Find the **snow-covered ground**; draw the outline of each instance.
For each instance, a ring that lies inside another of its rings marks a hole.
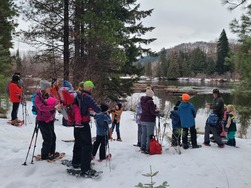
[[[151,165],[153,172],[160,171],[153,179],[155,186],[162,184],[165,180],[172,188],[182,188],[186,187],[195,188],[249,188],[251,184],[251,139],[235,139],[239,148],[227,146],[221,150],[214,144],[210,147],[203,146],[199,149],[193,149],[183,150],[181,155],[176,154],[175,151],[165,139],[163,142],[163,154],[159,155],[145,155],[140,152],[138,147],[132,145],[136,143],[137,137],[137,127],[134,117],[134,113],[130,111],[124,111],[122,115],[121,126],[121,135],[123,142],[114,141],[109,143],[110,153],[112,154],[112,158],[110,162],[106,161],[101,162],[95,161],[94,169],[104,171],[102,176],[99,180],[77,178],[66,173],[66,167],[60,164],[60,160],[53,163],[49,163],[45,161],[34,161],[34,164],[30,164],[34,145],[31,147],[27,162],[27,166],[22,165],[25,159],[34,129],[34,120],[35,116],[30,113],[26,116],[27,124],[20,128],[14,127],[6,123],[7,119],[0,119],[0,188],[7,188],[78,188],[86,187],[84,188],[112,187],[131,188],[140,183],[150,183],[150,178],[141,175],[150,172]],[[61,115],[57,114],[58,121],[55,122],[55,130],[57,137],[57,151],[66,153],[65,159],[72,159],[72,153],[73,143],[67,143],[60,141],[63,139],[73,139],[73,128],[68,128],[61,125]],[[41,135],[39,132],[37,143],[35,150],[35,154],[39,154],[41,149],[42,141]],[[198,135],[198,143],[202,145],[203,139],[203,135]],[[95,136],[95,126],[92,122],[92,135]],[[22,108],[19,109],[19,119],[22,119]],[[28,103],[27,112],[31,112],[30,102]],[[167,131],[170,135],[171,131],[168,127]],[[164,130],[161,125],[161,132]]]

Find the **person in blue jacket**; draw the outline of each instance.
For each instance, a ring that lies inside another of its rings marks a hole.
[[[197,111],[196,110],[194,106],[190,101],[189,103],[190,97],[187,93],[186,93],[182,95],[182,101],[179,105],[178,109],[178,113],[180,117],[181,123],[183,129],[182,140],[182,144],[184,149],[188,149],[189,148],[188,139],[188,130],[190,130],[191,140],[192,144],[192,148],[199,148],[202,146],[197,144],[197,132],[195,126],[195,119]]]
[[[172,121],[172,146],[176,146],[180,145],[181,137],[181,127],[182,129],[180,118],[178,113],[178,109],[179,105],[181,102],[182,101],[177,101],[173,109],[170,114],[170,117]]]
[[[103,102],[100,106],[101,110],[101,113],[96,113],[94,116],[94,118],[96,122],[96,139],[93,145],[92,155],[94,159],[98,149],[99,147],[99,161],[101,161],[105,159],[110,156],[106,156],[106,147],[108,140],[108,132],[109,128],[108,125],[112,123],[111,118],[108,112],[108,105],[104,103]]]

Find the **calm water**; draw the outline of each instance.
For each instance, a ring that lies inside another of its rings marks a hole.
[[[195,95],[191,98],[190,102],[192,102],[196,108],[198,110],[205,107],[205,103],[207,102],[211,103],[213,99],[213,97],[212,92],[214,88],[218,88],[222,94],[225,104],[234,104],[234,98],[232,94],[231,96],[231,92],[233,88],[231,84],[226,82],[222,83],[216,82],[212,83],[198,82],[190,82],[186,81],[182,82],[178,81],[164,81],[160,82],[147,82],[148,84],[153,85],[163,85],[172,86],[191,87],[199,93]],[[155,95],[159,98],[160,98],[162,102],[166,101],[170,101],[173,104],[175,104],[177,100],[181,100],[181,96],[176,96],[168,95],[163,91],[155,91]],[[162,108],[164,104],[165,103],[161,104]]]

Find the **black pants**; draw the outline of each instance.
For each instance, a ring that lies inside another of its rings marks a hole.
[[[81,169],[82,171],[86,171],[90,169],[90,165],[92,158],[92,140],[90,126],[88,125],[83,126],[85,127],[79,128],[75,128],[74,126],[74,135],[75,141],[73,149],[73,153],[72,164],[81,164]]]
[[[20,105],[20,102],[14,102],[12,108],[11,116],[11,120],[15,120],[17,118],[19,105]]]
[[[204,143],[208,144],[210,143],[209,134],[212,133],[215,141],[219,146],[222,145],[223,145],[222,138],[221,140],[220,133],[222,131],[218,131],[220,130],[217,126],[215,127],[216,126],[211,126],[206,124],[205,128],[204,139]]]
[[[182,144],[186,146],[188,146],[188,129],[190,129],[191,138],[192,146],[196,146],[197,144],[197,132],[195,128],[195,125],[189,128],[183,128],[182,140]]]
[[[51,121],[47,123],[43,121],[38,121],[39,128],[41,132],[43,140],[41,152],[41,156],[43,160],[48,158],[49,153],[50,154],[54,154],[56,149],[56,135],[54,131],[54,121]]]
[[[98,148],[99,148],[99,156],[100,160],[102,160],[106,158],[106,150],[107,138],[108,140],[107,136],[101,136],[97,135],[96,137],[96,141],[94,142],[93,147],[92,155],[95,156],[96,156],[96,155]],[[99,147],[100,146],[100,149]]]

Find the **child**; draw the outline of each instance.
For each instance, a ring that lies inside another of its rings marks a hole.
[[[170,117],[172,121],[172,130],[173,128],[172,137],[172,146],[176,146],[180,145],[181,131],[181,123],[180,118],[178,112],[178,107],[181,102],[182,101],[177,101],[175,106],[173,110],[171,111],[170,116]]]
[[[199,148],[202,146],[197,144],[197,132],[195,126],[196,109],[195,108],[193,104],[189,102],[190,98],[190,96],[186,93],[182,95],[182,101],[179,106],[178,109],[178,113],[180,117],[181,123],[183,129],[182,142],[184,150],[189,148],[188,141],[188,129],[190,129],[191,139],[192,144],[192,148]]]
[[[235,113],[235,109],[233,105],[227,105],[227,113],[228,111],[227,117],[227,121],[226,128],[228,129],[227,133],[227,137],[228,141],[227,140],[226,145],[232,146],[236,146],[235,135],[237,130],[236,126]]]
[[[112,139],[112,134],[115,127],[116,125],[117,141],[122,141],[120,135],[120,131],[119,126],[120,128],[120,122],[122,111],[122,105],[121,103],[117,103],[114,110],[112,110],[112,126],[110,130],[110,139]]]
[[[111,119],[108,113],[107,114],[108,106],[104,103],[102,103],[100,107],[102,112],[94,115],[94,119],[96,120],[96,130],[97,136],[96,134],[96,139],[93,145],[93,152],[92,150],[93,159],[94,159],[96,154],[99,147],[100,145],[99,154],[99,160],[100,162],[110,156],[106,156],[106,147],[108,139],[108,125],[111,124]]]

